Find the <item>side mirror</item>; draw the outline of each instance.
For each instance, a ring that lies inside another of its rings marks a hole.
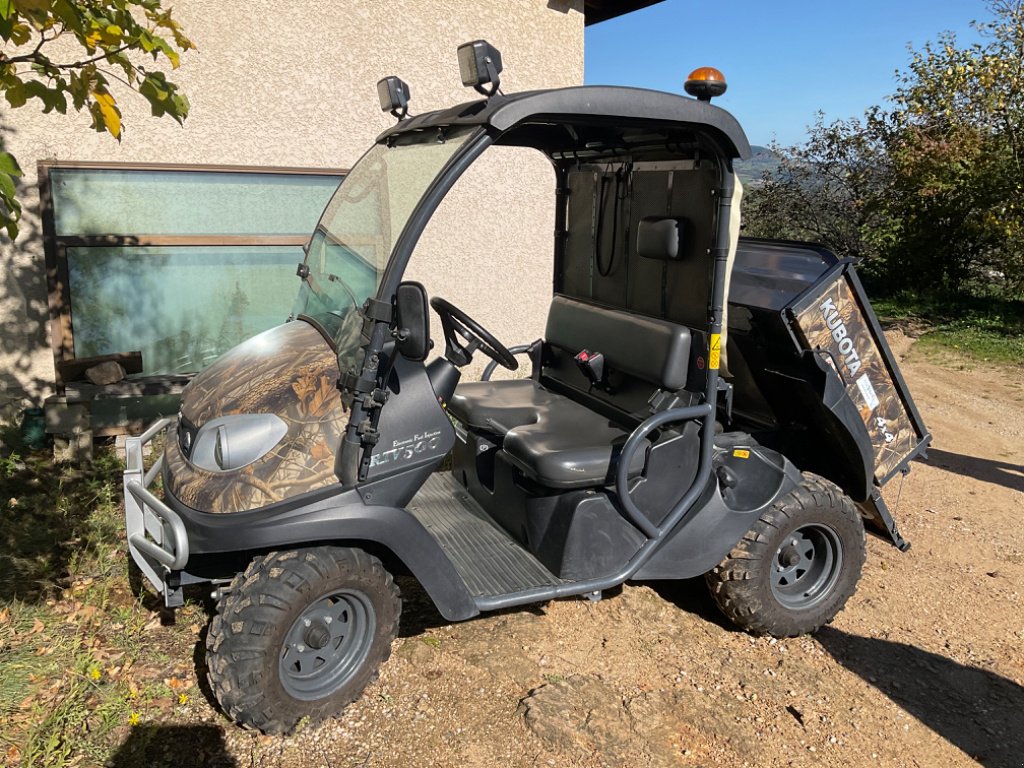
[[[395,334],[397,350],[406,358],[412,361],[424,361],[431,347],[428,297],[425,289],[419,282],[402,282],[396,291]]]

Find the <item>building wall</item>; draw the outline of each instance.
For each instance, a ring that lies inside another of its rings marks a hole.
[[[248,0],[176,0],[173,11],[199,50],[186,54],[173,78],[188,93],[193,109],[183,128],[166,118],[152,118],[144,98],[117,91],[125,126],[122,143],[92,131],[85,115],[43,115],[32,107],[4,111],[0,124],[3,147],[16,155],[26,173],[21,195],[26,212],[17,242],[0,242],[0,407],[39,403],[52,387],[54,376],[36,187],[36,163],[41,160],[186,163],[347,168],[394,118],[380,112],[374,83],[381,77],[396,73],[411,85],[413,114],[472,99],[475,94],[461,86],[455,52],[457,44],[478,38],[489,39],[503,54],[502,90],[515,91],[583,83],[583,0],[351,0],[335,7],[317,0],[296,0],[283,4],[255,4]],[[430,290],[454,301],[510,345],[541,336],[550,289],[554,177],[544,159],[518,151],[497,149],[459,183],[421,243],[411,270]]]

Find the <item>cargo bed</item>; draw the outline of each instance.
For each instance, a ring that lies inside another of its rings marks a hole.
[[[740,238],[730,291],[726,364],[734,389],[734,419],[765,443],[782,451],[802,467],[835,480],[856,501],[878,532],[888,535],[901,549],[906,547],[881,497],[880,488],[895,475],[909,470],[909,461],[926,451],[930,438],[862,286],[852,260],[842,260],[823,247],[801,243]]]

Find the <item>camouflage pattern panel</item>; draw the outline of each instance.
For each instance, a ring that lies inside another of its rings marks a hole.
[[[348,417],[337,388],[339,372],[336,353],[313,326],[303,321],[294,321],[261,333],[231,350],[194,378],[183,392],[179,429],[197,429],[213,418],[235,414],[274,413],[289,427],[285,436],[270,452],[251,464],[234,471],[210,472],[190,463],[179,440],[168,440],[165,457],[165,489],[188,507],[208,513],[227,513],[252,510],[339,482],[334,471],[335,457]]]
[[[803,309],[796,312],[797,325],[807,349],[829,352],[825,357],[837,371],[845,385],[847,395],[858,408],[874,448],[876,482],[886,479],[904,459],[914,451],[920,440],[868,323],[845,274],[839,274],[833,282],[820,286],[814,297],[802,300]]]

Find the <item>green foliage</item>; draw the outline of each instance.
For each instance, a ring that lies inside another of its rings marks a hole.
[[[841,255],[865,258],[864,270],[873,287],[889,293],[905,290],[934,294],[980,289],[1014,297],[1024,289],[1024,210],[1021,159],[1024,148],[1024,0],[988,0],[993,19],[977,25],[983,42],[962,48],[950,33],[912,53],[908,68],[898,75],[897,89],[887,108],[873,107],[862,120],[852,119],[825,125],[819,117],[805,145],[777,150],[782,157],[779,169],[768,174],[762,187],[748,196],[748,234],[816,240],[832,247]]]
[[[904,292],[872,303],[883,323],[892,323],[912,329],[919,337],[914,351],[943,364],[994,363],[1024,366],[1024,300],[965,294],[939,295],[923,298],[913,292]]]
[[[34,100],[44,113],[66,113],[69,108],[89,114],[92,127],[99,132],[107,132],[120,141],[123,129],[121,111],[111,88],[112,80],[140,94],[149,101],[153,116],[168,115],[180,123],[189,114],[188,98],[160,71],[147,62],[148,58],[179,68],[180,54],[195,47],[160,0],[0,0],[0,94],[11,108],[21,108]],[[22,173],[13,155],[0,151],[0,228],[12,239],[17,236],[21,207],[16,195],[16,179]],[[66,58],[50,57],[56,40],[65,41],[57,45]]]

